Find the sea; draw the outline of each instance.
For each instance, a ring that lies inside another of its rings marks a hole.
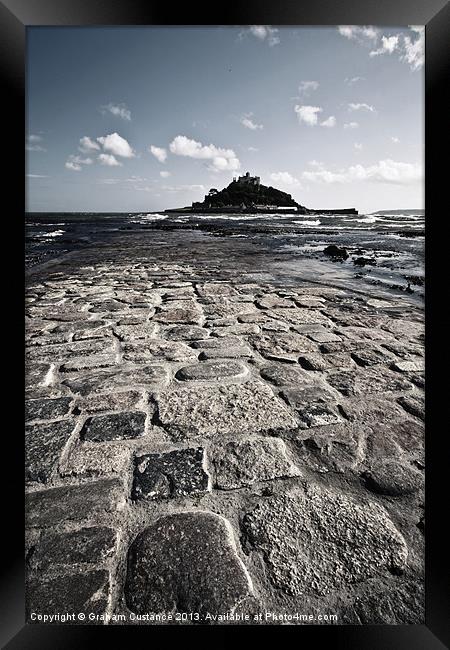
[[[25,220],[25,265],[28,270],[37,268],[49,261],[85,247],[92,247],[127,233],[140,233],[147,238],[155,237],[155,243],[171,231],[195,231],[206,237],[219,237],[228,239],[231,248],[235,239],[259,243],[290,267],[304,279],[316,280],[320,276],[324,282],[337,286],[366,286],[368,291],[377,287],[389,293],[408,295],[416,301],[423,301],[425,272],[425,214],[423,210],[385,210],[371,214],[355,215],[335,215],[315,214],[310,216],[269,213],[247,214],[141,213],[27,213]],[[348,259],[332,259],[322,251],[332,244],[347,249]]]

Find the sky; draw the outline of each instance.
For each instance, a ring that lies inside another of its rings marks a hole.
[[[422,209],[424,205],[424,30],[421,26],[387,27],[368,26],[280,27],[255,25],[240,27],[28,27],[27,35],[26,211],[103,212],[148,212],[189,205],[202,199],[211,187],[222,189],[237,175],[247,172],[261,177],[261,182],[292,194],[296,202],[314,209],[356,207],[361,213],[393,209]]]

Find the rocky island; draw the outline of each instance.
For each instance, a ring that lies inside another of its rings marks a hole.
[[[258,176],[253,176],[247,171],[245,175],[234,178],[230,184],[220,191],[215,188],[210,189],[203,202],[193,202],[191,206],[187,206],[182,208],[165,210],[165,213],[181,212],[214,214],[215,213],[229,213],[282,212],[286,214],[301,214],[305,215],[318,214],[350,214],[357,215],[358,211],[354,208],[332,209],[310,209],[296,202],[290,194],[269,186],[262,185]]]

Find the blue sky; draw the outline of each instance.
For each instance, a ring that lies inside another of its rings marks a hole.
[[[237,174],[247,171],[260,176],[263,183],[290,192],[299,203],[314,208],[355,207],[363,213],[381,209],[423,208],[424,106],[423,28],[415,27],[340,26],[321,28],[250,26],[242,27],[28,28],[27,105],[27,210],[32,211],[151,211],[187,205],[202,198],[210,187],[223,188]]]

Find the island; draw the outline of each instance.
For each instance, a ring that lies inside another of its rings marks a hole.
[[[218,213],[254,213],[281,212],[285,214],[300,214],[304,215],[325,214],[343,214],[358,215],[358,211],[354,208],[331,209],[311,209],[299,204],[293,199],[292,195],[270,186],[261,185],[260,176],[253,176],[247,171],[245,175],[234,178],[230,184],[220,191],[215,188],[210,189],[203,202],[193,202],[191,206],[174,209],[166,209],[165,213],[176,213],[180,212],[213,214]]]

